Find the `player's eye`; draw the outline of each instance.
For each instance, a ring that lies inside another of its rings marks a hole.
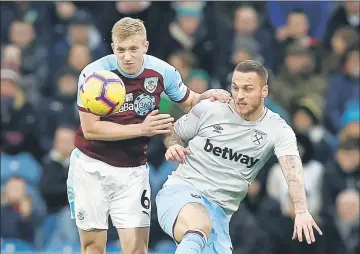
[[[239,88],[235,86],[232,86],[232,89],[236,91],[240,89]]]
[[[139,48],[132,48],[131,51],[136,52],[138,49]]]

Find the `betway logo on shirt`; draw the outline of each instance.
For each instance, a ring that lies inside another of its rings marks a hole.
[[[207,139],[207,140],[204,147],[204,151],[211,153],[216,156],[220,156],[224,159],[227,159],[231,161],[239,162],[243,164],[248,168],[252,168],[255,164],[259,162],[259,159],[256,159],[245,154],[234,152],[231,148],[225,147],[223,148],[215,146],[211,143],[209,139]]]

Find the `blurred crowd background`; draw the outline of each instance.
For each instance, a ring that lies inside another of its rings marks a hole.
[[[351,254],[360,253],[359,216],[360,161],[359,148],[360,126],[359,105],[360,13],[359,1],[331,2],[164,2],[85,2],[37,2],[0,2],[1,10],[1,248],[4,253],[29,251],[65,252],[80,251],[78,234],[74,222],[70,220],[66,191],[66,182],[70,155],[79,121],[76,105],[77,81],[79,73],[90,62],[111,53],[111,28],[116,21],[125,16],[140,18],[145,22],[150,43],[149,53],[170,63],[178,69],[185,83],[194,91],[201,93],[210,88],[223,88],[228,90],[234,65],[243,60],[254,59],[264,64],[271,72],[269,85],[270,95],[266,100],[267,107],[281,115],[296,131],[303,163],[309,209],[324,233],[313,245],[291,241],[294,213],[285,182],[276,158],[272,158],[249,188],[249,193],[232,219],[230,228],[235,254]],[[170,172],[176,168],[176,164],[164,161],[163,136],[153,137],[148,150],[153,200]],[[174,253],[175,244],[162,231],[158,224],[154,205],[149,247],[153,253]],[[183,114],[165,95],[161,102],[161,111],[170,112],[177,118]],[[119,251],[116,230],[111,226],[108,232],[108,251]]]

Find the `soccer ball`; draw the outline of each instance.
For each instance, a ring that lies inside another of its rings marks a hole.
[[[101,70],[93,73],[85,77],[85,81],[83,83],[80,88],[80,98],[83,105],[85,109],[94,114],[100,116],[107,116],[112,114],[116,112],[121,108],[123,104],[125,99],[126,93],[125,87],[123,82],[118,75],[110,71],[105,70]]]

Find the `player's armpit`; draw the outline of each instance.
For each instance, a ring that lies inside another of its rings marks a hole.
[[[285,155],[287,156],[282,156],[278,158],[283,173],[289,188],[289,193],[291,197],[292,201],[294,205],[294,209],[296,214],[307,212],[307,203],[305,189],[303,171],[302,163],[300,157],[292,155]]]

